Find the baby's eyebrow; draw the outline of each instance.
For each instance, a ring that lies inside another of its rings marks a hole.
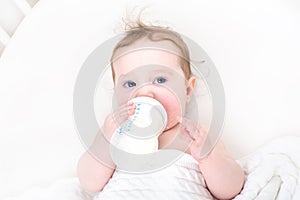
[[[158,73],[166,73],[172,75],[174,74],[173,71],[169,70],[159,69],[155,69],[157,70],[153,70],[153,72]]]
[[[121,74],[118,78],[118,79],[122,79],[127,78],[125,79],[130,78],[128,79],[132,78],[132,74],[128,73],[124,73],[126,74]]]
[[[155,69],[149,72],[152,76],[152,73],[156,74],[157,73],[163,73],[171,75],[175,74],[174,73],[172,70],[160,69]],[[118,78],[118,80],[121,80],[128,76],[128,73],[124,74],[121,74]]]
[[[122,74],[117,78],[119,79],[123,78],[126,74]]]

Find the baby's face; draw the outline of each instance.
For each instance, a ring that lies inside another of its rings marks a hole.
[[[126,103],[131,99],[141,96],[151,97],[159,101],[163,105],[167,113],[168,119],[167,130],[178,123],[177,117],[180,117],[185,114],[186,104],[193,89],[195,80],[186,80],[183,72],[180,66],[178,56],[174,54],[161,50],[147,49],[134,51],[119,58],[113,63],[115,74],[115,93],[119,105],[122,105]]]

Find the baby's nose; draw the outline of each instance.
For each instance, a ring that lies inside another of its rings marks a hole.
[[[134,97],[135,95],[135,97],[144,96],[152,98],[154,98],[155,94],[154,96],[154,89],[152,85],[145,85],[143,86],[142,86],[136,90]]]

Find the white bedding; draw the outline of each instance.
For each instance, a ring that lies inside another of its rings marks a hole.
[[[161,170],[147,174],[130,174],[119,171],[115,172],[113,176],[103,190],[103,191],[95,196],[94,200],[108,200],[112,199],[116,200],[133,199],[146,199],[153,200],[162,199],[183,200],[181,199],[196,200],[200,199],[207,200],[213,199],[206,187],[204,179],[199,170],[197,162],[189,154],[185,154],[173,164]]]
[[[250,199],[257,199],[261,200],[276,199],[283,200],[296,199],[300,199],[300,186],[299,182],[300,180],[299,176],[300,170],[300,137],[289,137],[279,138],[266,145],[251,155],[239,160],[240,163],[246,171],[247,177],[244,187],[240,195],[235,198],[235,200]]]
[[[300,199],[300,186],[299,182],[300,164],[300,137],[290,136],[276,139],[265,145],[257,151],[250,155],[237,161],[244,167],[246,174],[246,182],[242,191],[241,194],[236,197],[235,200],[240,200],[261,199],[265,200],[280,199],[278,200]],[[48,200],[66,200],[70,199],[75,200],[79,199],[88,200],[92,199],[92,196],[82,191],[77,178],[71,178],[58,181],[49,186],[44,188],[40,187],[35,187],[18,196],[6,198],[4,200],[41,200],[39,199]],[[206,199],[209,197],[205,188],[201,188],[204,183],[201,177],[198,178],[195,184],[186,184],[184,189],[192,191]],[[112,195],[114,198],[119,191],[120,183],[116,183],[104,189],[107,190],[101,194],[98,194],[94,197],[107,196]],[[163,199],[163,195],[159,198],[153,194],[157,195],[160,193],[149,192],[142,194],[147,195],[142,199]],[[183,165],[181,166],[185,168],[188,166],[188,170],[184,172],[188,177],[193,174],[194,165]],[[176,194],[180,195],[180,190],[182,190],[182,185],[178,184],[172,184],[172,190],[177,190]],[[154,177],[153,180],[145,181],[140,181],[140,191],[148,185],[142,183],[152,183],[156,181]],[[123,175],[119,175],[110,181],[115,181],[118,176],[122,178]],[[122,192],[129,199],[128,192]],[[196,184],[200,184],[199,188],[195,188]],[[178,177],[178,173],[173,173],[173,175]],[[126,189],[130,189],[130,184],[128,184]],[[116,190],[110,194],[107,191],[113,191],[111,190]],[[133,197],[131,199],[140,199],[137,197]],[[191,158],[185,157],[185,161]],[[125,199],[124,196],[119,199]],[[171,173],[169,177],[172,178]],[[138,194],[139,190],[135,192]],[[155,177],[158,178],[163,179],[160,177]],[[127,184],[121,184],[123,186]],[[184,160],[181,164],[185,162]]]

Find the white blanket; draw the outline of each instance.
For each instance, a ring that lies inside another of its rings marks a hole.
[[[116,171],[113,176],[103,190],[93,200],[119,200],[144,199],[151,200],[164,199],[181,200],[185,199],[192,200],[200,200],[198,199],[208,200],[213,199],[206,187],[204,179],[200,171],[196,160],[194,160],[190,154],[183,154],[175,163],[161,170],[155,172],[144,174],[132,174]]]
[[[252,154],[239,160],[238,161],[246,171],[246,182],[242,191],[234,200],[241,200],[259,199],[267,200],[280,199],[278,200],[300,199],[300,186],[299,182],[300,164],[300,137],[294,137],[290,136],[276,139],[271,142]],[[93,199],[92,195],[86,193],[81,189],[77,178],[67,178],[69,179],[60,180],[45,188],[41,187],[35,187],[20,195],[13,197],[5,198],[5,200],[49,200],[69,200],[75,200],[79,199],[88,200]],[[190,177],[186,176],[187,180],[185,187],[185,191],[194,192],[194,196],[203,199],[211,198],[204,187],[194,187],[197,185],[204,186],[203,180],[200,176],[196,178],[196,182],[192,184]],[[126,184],[128,188],[130,184],[118,183],[115,182],[116,187],[112,184],[105,188],[104,192],[95,195],[95,199],[111,195],[114,196],[114,193],[121,193],[128,198],[129,191],[126,192]],[[152,190],[154,188],[149,188],[148,192],[145,193],[143,199],[163,199],[165,196],[158,197],[159,193]],[[181,192],[183,184],[173,184],[165,187],[167,187],[179,195],[187,194]],[[155,179],[139,182],[140,187],[136,188],[136,194],[145,189],[149,183],[153,183]],[[111,184],[116,180],[121,180],[123,174],[116,174],[111,180]],[[174,177],[169,176],[169,181],[173,178],[180,178],[177,172],[173,173]],[[193,175],[193,166],[189,165],[189,175]],[[178,196],[177,199],[182,199],[185,196]],[[132,199],[140,199],[134,195]],[[160,182],[156,182],[161,188]],[[186,165],[180,166],[186,168]],[[123,188],[118,189],[121,185]],[[172,170],[176,169],[173,166]],[[190,159],[186,157],[183,159]]]
[[[239,161],[245,170],[247,177],[246,182],[242,191],[241,194],[236,197],[235,200],[253,199],[260,200],[270,200],[274,199],[283,200],[299,200],[300,198],[300,137],[289,137],[279,138],[266,145],[254,153],[240,160]]]

